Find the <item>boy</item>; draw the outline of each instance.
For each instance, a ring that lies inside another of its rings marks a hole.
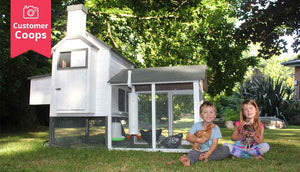
[[[202,122],[198,122],[193,125],[189,131],[188,136],[187,134],[186,140],[187,140],[192,143],[199,143],[200,145],[199,150],[193,150],[186,155],[181,156],[179,160],[185,166],[189,166],[193,164],[199,160],[201,161],[205,159],[205,163],[208,160],[219,160],[223,159],[229,155],[230,153],[228,147],[224,146],[217,148],[218,143],[218,139],[223,137],[222,136],[219,127],[213,123],[213,121],[216,117],[216,108],[211,102],[207,101],[205,101],[200,107],[200,116],[203,120]],[[209,124],[213,124],[213,126],[210,138],[209,139],[205,138],[198,138],[193,134],[198,130],[205,130],[206,128]]]

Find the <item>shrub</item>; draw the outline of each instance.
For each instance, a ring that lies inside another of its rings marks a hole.
[[[243,99],[247,99],[249,98],[255,100],[259,107],[261,112],[261,116],[275,116],[279,118],[283,118],[285,121],[285,117],[281,114],[285,108],[284,104],[289,104],[289,103],[292,99],[293,90],[289,87],[285,85],[283,79],[278,78],[274,80],[270,77],[263,76],[261,77],[252,77],[252,79],[245,82],[245,84],[241,86],[240,93],[240,94]]]
[[[239,120],[239,113],[237,113],[237,111],[229,107],[226,107],[221,114],[221,117],[225,118],[224,119],[224,121],[235,121]]]
[[[226,121],[231,120],[239,120],[239,113],[241,101],[242,101],[237,94],[235,94],[231,96],[221,95],[210,101],[214,102],[217,108],[218,115],[217,116],[217,117],[222,118]]]
[[[300,115],[300,101],[293,100],[293,101],[288,102],[284,102],[284,104],[282,106],[283,112],[282,112],[283,114],[287,119],[290,124],[294,124],[297,122],[292,120],[294,119],[291,118],[298,116],[296,115]]]

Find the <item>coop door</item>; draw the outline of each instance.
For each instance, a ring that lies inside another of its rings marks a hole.
[[[67,52],[61,53],[60,57],[61,57],[58,65],[58,69],[56,75],[55,83],[56,87],[55,86],[56,96],[56,110],[61,112],[72,111],[80,111],[78,112],[86,111],[88,103],[87,100],[87,69],[85,65],[86,63],[86,54],[82,53],[86,51],[78,51],[74,52]],[[61,63],[65,60],[67,65]]]

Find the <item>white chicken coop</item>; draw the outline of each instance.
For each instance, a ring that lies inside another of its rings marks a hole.
[[[161,93],[165,97],[167,110],[165,120],[167,121],[162,132],[165,137],[174,135],[174,96],[189,95],[191,100],[193,117],[192,122],[196,122],[200,121],[199,114],[199,107],[203,99],[203,95],[206,84],[206,65],[147,68],[136,68],[131,62],[104,43],[86,31],[86,19],[87,9],[82,5],[73,5],[67,7],[68,15],[66,37],[52,48],[52,71],[51,75],[39,76],[30,77],[31,86],[30,91],[30,105],[50,105],[50,110],[49,114],[50,120],[50,145],[59,145],[60,139],[67,138],[64,142],[87,143],[94,140],[101,142],[109,149],[143,150],[152,151],[185,152],[189,150],[182,147],[172,148],[165,148],[158,143],[157,132],[160,127],[157,123],[157,99]],[[146,95],[149,104],[148,112],[150,124],[147,128],[140,125],[141,111],[143,104],[141,104],[142,95]],[[141,129],[153,130],[152,135],[151,144],[144,142],[143,139],[139,139]],[[77,137],[70,138],[75,131],[74,127],[82,130],[76,131]],[[103,135],[102,139],[98,139]]]

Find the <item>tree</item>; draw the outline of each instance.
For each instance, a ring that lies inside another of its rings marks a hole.
[[[67,14],[66,9],[68,5],[80,4],[84,4],[86,0],[51,0],[51,43],[52,47],[65,37],[66,33],[67,23]]]
[[[212,96],[224,91],[228,94],[232,94],[232,89],[235,83],[242,80],[248,66],[255,65],[256,61],[255,57],[247,57],[243,56],[242,52],[247,49],[247,44],[236,41],[233,36],[235,30],[234,23],[236,15],[235,10],[237,5],[226,0],[213,1],[205,0],[200,1],[196,0],[189,1],[183,0],[161,0],[147,1],[143,0],[133,1],[109,0],[100,1],[90,0],[85,3],[89,10],[88,23],[88,28],[90,32],[119,51],[139,67],[171,66],[180,65],[187,65],[208,64],[208,91]]]
[[[236,39],[245,40],[245,44],[249,44],[251,40],[254,44],[259,43],[262,48],[259,52],[259,56],[267,59],[274,55],[279,55],[282,51],[286,52],[287,50],[286,46],[287,44],[285,40],[280,36],[289,35],[295,35],[296,37],[292,46],[295,53],[299,52],[300,32],[300,1],[288,0],[241,0],[239,6],[238,13],[239,19],[242,23],[238,30],[236,31],[235,35]]]
[[[36,75],[48,74],[51,73],[51,58],[50,60],[32,51],[27,52],[14,58],[10,58],[10,1],[0,1],[0,27],[1,25],[0,34],[1,39],[0,46],[0,98],[0,130],[10,128],[25,127],[32,126],[32,124],[39,123],[37,114],[31,112],[29,105],[29,82],[28,77]],[[66,15],[61,12],[66,10],[62,3],[68,4],[61,0],[52,0],[52,41],[52,45],[56,44],[64,35],[64,32],[66,20]],[[73,1],[69,3],[75,3],[78,1]]]
[[[250,70],[255,71],[257,70],[261,72],[264,76],[268,76],[272,78],[274,80],[278,78],[280,78],[283,80],[284,84],[288,86],[293,88],[294,86],[294,76],[295,69],[291,67],[287,67],[281,64],[282,63],[289,60],[289,58],[283,58],[276,56],[274,56],[266,60],[262,59],[261,60],[259,64],[255,69],[251,68],[250,69]]]

